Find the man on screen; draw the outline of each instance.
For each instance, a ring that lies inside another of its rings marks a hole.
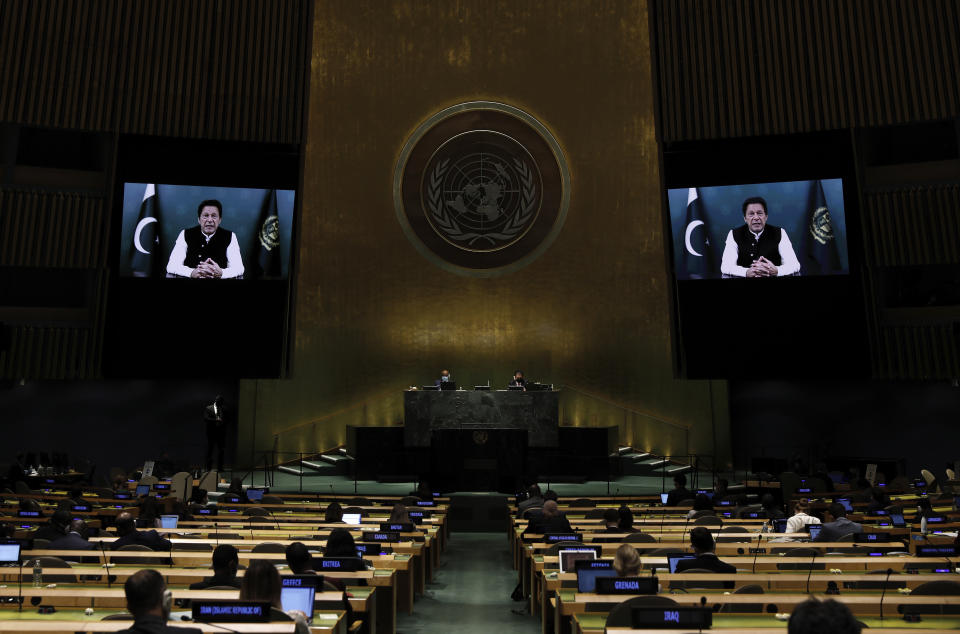
[[[800,272],[800,265],[786,232],[780,227],[767,223],[767,203],[762,197],[752,197],[745,200],[742,207],[745,224],[728,232],[722,257],[721,272],[724,277],[765,277],[795,275]]]
[[[182,230],[177,239],[167,265],[167,274],[171,277],[211,278],[242,278],[244,270],[238,243],[235,233],[219,228],[222,217],[222,204],[217,200],[204,200],[198,207],[198,226]]]

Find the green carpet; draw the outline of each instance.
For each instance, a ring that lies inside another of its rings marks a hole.
[[[460,634],[496,632],[500,634],[534,634],[540,631],[539,622],[535,617],[514,615],[510,610],[525,605],[511,601],[510,595],[517,582],[517,573],[512,569],[508,540],[504,532],[492,533],[456,533],[452,535],[449,545],[443,556],[443,564],[434,575],[434,583],[427,586],[428,596],[416,600],[413,615],[398,614],[397,634],[446,634],[454,631]]]

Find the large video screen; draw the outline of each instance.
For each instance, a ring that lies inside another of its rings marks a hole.
[[[289,276],[295,191],[288,189],[263,189],[129,182],[124,184],[118,271],[122,277],[216,279],[283,279]]]
[[[678,280],[833,275],[850,273],[842,178],[668,189],[668,198],[674,257],[675,273]]]

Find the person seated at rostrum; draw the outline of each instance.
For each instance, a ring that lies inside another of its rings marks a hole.
[[[699,526],[690,531],[690,541],[696,555],[694,559],[682,559],[677,562],[676,571],[678,573],[693,569],[700,570],[705,570],[718,573],[736,573],[736,567],[720,560],[714,552],[715,544],[711,532],[705,527]],[[733,581],[724,585],[730,588],[734,587]]]
[[[828,507],[824,514],[825,521],[819,534],[813,541],[824,542],[835,542],[846,535],[862,532],[862,525],[854,522],[846,518],[846,511],[843,505],[836,503],[831,503]]]
[[[559,510],[557,503],[552,500],[547,500],[543,506],[542,512],[531,517],[523,534],[569,533],[574,532],[568,520]]]
[[[156,530],[142,531],[137,529],[132,515],[128,512],[122,512],[116,517],[116,529],[118,537],[112,544],[111,548],[115,550],[129,544],[137,544],[149,547],[155,551],[171,551],[171,542],[161,537]]]
[[[820,519],[814,516],[809,515],[810,506],[808,500],[804,498],[797,501],[794,507],[794,515],[788,518],[785,533],[795,533],[808,532],[806,528],[809,524],[820,524]]]
[[[124,634],[200,634],[202,630],[195,628],[171,627],[167,626],[172,606],[172,595],[167,589],[162,576],[156,570],[144,569],[133,574],[126,580],[124,587],[127,609],[134,617],[133,627],[120,631]]]
[[[603,523],[603,532],[610,533],[618,533],[622,532],[620,526],[620,514],[617,509],[611,508],[604,509],[602,521]]]
[[[306,620],[306,615],[299,611],[284,612],[282,609],[281,596],[282,585],[281,578],[274,564],[266,560],[252,560],[245,572],[241,585],[239,597],[240,601],[265,601],[271,604],[271,621],[287,621],[292,619],[296,622],[295,629],[296,634],[310,634],[310,630]]]
[[[237,575],[239,564],[238,551],[234,546],[227,544],[222,544],[217,546],[212,555],[212,567],[215,574],[189,586],[190,590],[198,590],[213,587],[227,587],[240,588],[241,582]]]
[[[230,485],[223,497],[227,502],[232,503],[246,504],[250,503],[246,491],[243,486],[243,480],[239,477],[234,477],[231,481]]]
[[[639,553],[634,547],[629,544],[621,544],[616,551],[614,559],[613,566],[619,577],[632,577],[639,576],[642,566],[642,562]]]

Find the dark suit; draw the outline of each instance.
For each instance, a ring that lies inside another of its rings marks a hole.
[[[50,550],[88,550],[96,548],[95,544],[91,543],[75,532],[71,532],[66,535],[62,536],[55,540],[51,541],[47,548]]]
[[[814,541],[823,542],[836,542],[839,538],[852,533],[858,533],[863,532],[861,524],[856,523],[849,520],[845,517],[841,517],[832,522],[820,524],[822,527],[820,533]]]
[[[119,538],[113,542],[111,548],[116,550],[126,545],[133,544],[145,545],[155,551],[171,551],[171,542],[161,537],[156,530],[144,531],[135,531],[125,536]]]
[[[30,536],[34,539],[45,539],[51,542],[65,537],[65,534],[63,530],[48,523],[47,525],[41,526],[35,533]]]
[[[563,514],[549,518],[545,518],[542,512],[533,515],[529,521],[524,533],[538,534],[553,533],[570,533],[574,532],[567,518]]]
[[[676,572],[678,573],[690,570],[708,570],[716,573],[735,574],[737,571],[733,565],[723,562],[713,553],[703,553],[692,559],[684,559],[677,562]],[[725,588],[735,588],[734,582],[730,581],[722,583]]]
[[[671,507],[677,506],[681,501],[694,499],[696,497],[690,491],[685,488],[679,488],[669,491],[666,506]]]
[[[542,507],[545,501],[543,497],[538,495],[539,496],[532,497],[519,503],[518,508],[518,514],[521,518],[524,512],[528,509],[532,507]]]
[[[215,404],[211,404],[204,407],[203,417],[205,422],[207,442],[206,465],[207,470],[212,469],[212,458],[215,448],[217,449],[217,463],[218,471],[223,471],[224,455],[224,451],[226,436],[226,425],[224,421],[224,412],[222,404],[215,406]]]
[[[163,618],[158,616],[150,615],[136,620],[132,626],[128,629],[118,631],[122,634],[202,634],[202,630],[195,628],[169,627]]]
[[[218,574],[190,585],[188,589],[195,590],[199,590],[217,586],[228,586],[240,589],[241,581],[234,573],[222,575]]]

